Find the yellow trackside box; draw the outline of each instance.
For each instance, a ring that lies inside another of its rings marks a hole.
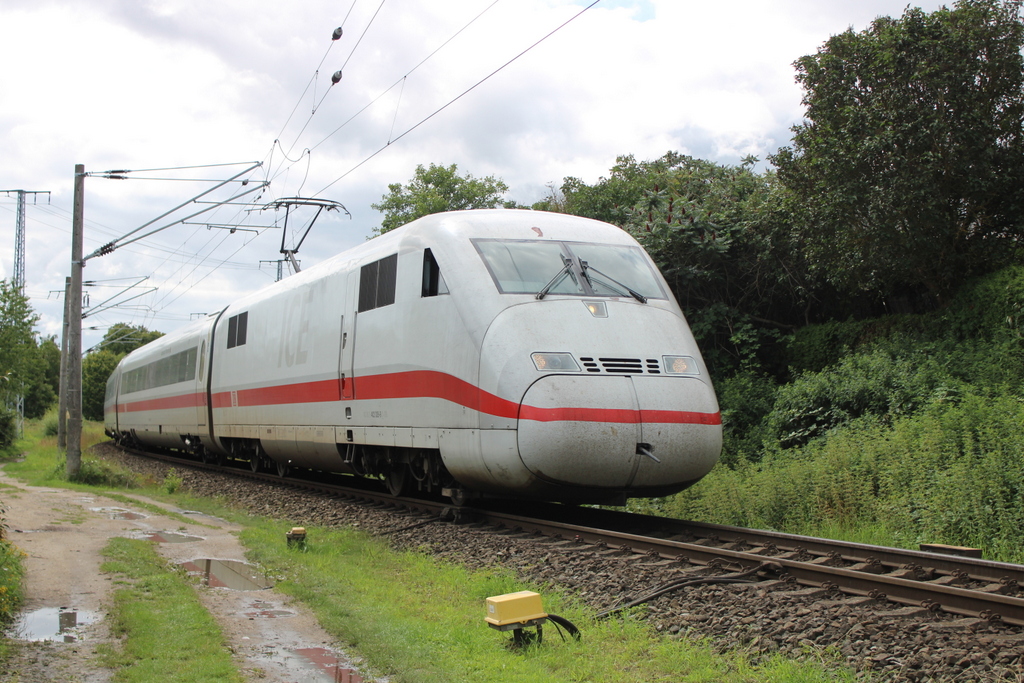
[[[513,593],[486,598],[487,615],[485,621],[493,626],[498,627],[529,622],[538,619],[545,619],[548,615],[542,611],[541,595],[531,591],[521,591]]]

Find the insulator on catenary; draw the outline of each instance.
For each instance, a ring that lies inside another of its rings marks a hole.
[[[339,27],[334,30],[332,37],[332,40],[337,40],[341,38],[343,34],[343,27]]]
[[[332,84],[337,84],[342,78],[342,71],[338,69],[333,75],[331,79],[332,80]]]

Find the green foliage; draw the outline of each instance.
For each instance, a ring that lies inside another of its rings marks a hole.
[[[39,380],[43,367],[33,326],[38,320],[25,295],[8,280],[1,280],[0,285],[0,402],[13,406],[19,396],[26,398],[26,408],[35,407],[35,403],[46,402],[45,396],[33,401],[30,394],[34,388],[43,386]]]
[[[178,472],[173,468],[169,468],[164,476],[163,489],[169,494],[174,494],[181,486],[183,482],[182,478]]]
[[[0,501],[0,629],[12,622],[16,615],[23,599],[23,588],[24,568],[22,562],[25,554],[10,541],[5,538],[4,507]]]
[[[100,344],[97,345],[96,350],[102,349],[117,356],[123,356],[140,347],[163,336],[162,332],[149,330],[141,325],[132,326],[125,323],[115,323],[109,327]],[[94,350],[90,349],[90,353]]]
[[[103,408],[107,381],[119,362],[122,356],[104,348],[86,355],[82,362],[82,405],[83,417],[88,420],[103,421],[104,417]]]
[[[787,357],[789,367],[797,371],[806,371],[817,372],[836,363],[853,349],[859,341],[865,322],[850,320],[845,322],[832,321],[800,328],[787,342]]]
[[[17,428],[17,412],[7,408],[0,404],[0,452],[6,451],[13,446],[18,437]]]
[[[28,378],[26,383],[24,408],[26,418],[35,419],[42,417],[50,406],[56,403],[59,391],[60,349],[54,337],[49,337],[42,340],[29,356]]]
[[[44,436],[51,437],[57,436],[59,430],[58,419],[59,415],[57,410],[50,410],[44,417],[42,427]]]
[[[82,403],[83,417],[88,420],[104,421],[103,407],[107,381],[120,360],[132,351],[163,336],[162,332],[149,330],[140,325],[134,326],[118,323],[109,328],[100,344],[85,355],[82,362]]]
[[[981,547],[989,559],[1024,562],[1024,429],[1024,403],[1016,396],[982,396],[970,393],[954,401],[937,398],[915,414],[897,418],[889,425],[874,417],[861,418],[833,431],[829,438],[810,442],[804,447],[769,453],[761,463],[740,462],[735,468],[717,467],[705,480],[661,504],[661,511],[687,519],[855,539],[865,528],[875,534],[874,542],[913,548],[921,543],[934,542]]]
[[[515,205],[502,200],[502,196],[509,189],[503,181],[493,176],[489,176],[479,179],[469,174],[460,177],[455,164],[446,167],[432,164],[427,168],[417,165],[414,177],[407,185],[389,184],[389,191],[379,202],[370,206],[384,214],[380,228],[374,230],[375,234],[383,234],[423,216],[446,211],[507,207]]]
[[[790,236],[787,209],[774,175],[753,172],[753,157],[739,166],[720,165],[670,151],[657,160],[638,162],[631,156],[619,156],[609,175],[590,186],[576,178],[565,178],[560,191],[534,207],[556,210],[615,223],[631,232],[652,256],[684,310],[708,364],[717,378],[738,370],[756,370],[774,365],[775,348],[783,333],[803,321],[814,299],[814,285],[805,277],[808,270],[797,242]]]
[[[877,347],[870,351],[846,356],[836,365],[817,373],[805,373],[791,383],[779,388],[774,408],[767,418],[768,430],[783,448],[802,445],[814,438],[825,435],[838,426],[866,414],[890,418],[914,412],[934,394],[941,391],[944,396],[956,391],[960,383],[937,361],[924,354],[898,355],[894,350]]]
[[[759,455],[764,439],[769,436],[764,420],[775,404],[776,384],[769,376],[750,371],[743,371],[716,383],[715,387],[721,407],[724,440],[722,462],[733,465],[743,460],[756,459]]]
[[[138,486],[138,477],[132,472],[105,461],[91,457],[82,457],[80,471],[69,480],[76,483],[95,486],[118,488],[134,488]],[[66,472],[66,462],[61,458],[54,467],[52,474],[53,480],[68,479]]]
[[[1019,0],[959,0],[952,9],[942,8],[930,14],[910,6],[899,20],[881,16],[864,32],[847,31],[829,39],[817,53],[797,60],[798,80],[805,88],[806,122],[794,127],[794,143],[771,158],[791,196],[797,227],[815,271],[847,290],[894,292],[901,287],[923,287],[938,295],[946,294],[966,273],[990,271],[1017,258],[1024,204],[1024,33]]]

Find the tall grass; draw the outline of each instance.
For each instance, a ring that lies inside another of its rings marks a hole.
[[[967,395],[957,402],[936,402],[916,414],[891,421],[872,416],[860,418],[801,448],[773,450],[756,463],[745,460],[734,468],[718,466],[705,480],[677,496],[647,504],[650,510],[682,518],[843,538],[909,547],[928,541],[981,547],[989,559],[1024,563],[1024,401],[1016,397]]]

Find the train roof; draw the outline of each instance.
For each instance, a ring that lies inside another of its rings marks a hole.
[[[560,241],[589,241],[612,244],[638,245],[633,237],[617,226],[591,219],[566,214],[520,209],[481,209],[438,213],[422,217],[373,239],[340,253],[283,280],[271,284],[231,303],[231,308],[240,308],[265,297],[269,292],[297,288],[330,272],[345,269],[355,263],[365,263],[393,254],[430,247],[441,248],[446,244],[467,243],[472,238],[545,239]]]

